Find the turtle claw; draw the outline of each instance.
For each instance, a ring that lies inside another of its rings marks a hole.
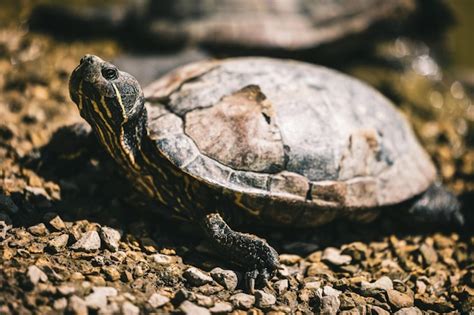
[[[270,273],[265,269],[260,270],[254,269],[256,270],[249,271],[245,273],[245,279],[247,288],[249,292],[249,293],[254,294],[255,292],[255,286],[263,287],[264,286],[268,288],[269,290],[273,290],[273,289],[269,280],[270,276]]]

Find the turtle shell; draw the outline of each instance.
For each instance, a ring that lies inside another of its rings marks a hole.
[[[418,142],[406,120],[384,96],[364,83],[336,71],[322,67],[294,61],[263,58],[235,58],[219,61],[206,61],[190,64],[177,69],[146,87],[144,91],[147,103],[149,133],[161,153],[177,167],[200,182],[246,199],[248,205],[258,204],[260,199],[281,201],[291,207],[338,209],[370,209],[399,203],[425,191],[435,178],[436,172],[432,162]]]
[[[174,0],[170,1],[152,1],[148,12],[151,12],[148,32],[155,35],[164,40],[174,41],[178,40],[213,45],[227,45],[254,48],[277,49],[291,50],[311,48],[333,42],[339,39],[365,32],[382,21],[401,21],[416,9],[416,1],[396,0],[287,0],[283,1],[239,0],[211,0],[201,1]]]

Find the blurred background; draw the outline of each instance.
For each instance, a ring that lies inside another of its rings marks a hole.
[[[437,165],[443,182],[459,196],[470,218],[474,203],[474,0],[200,0],[127,0],[113,1],[69,0],[0,0],[0,219],[13,221],[15,226],[28,226],[41,222],[44,212],[56,211],[75,225],[88,221],[121,228],[129,232],[125,241],[136,252],[154,253],[153,248],[169,246],[185,257],[187,262],[204,261],[194,250],[194,239],[179,229],[155,219],[140,221],[136,215],[142,202],[127,182],[117,175],[114,166],[99,157],[58,161],[46,159],[43,150],[49,147],[55,157],[61,156],[66,147],[56,147],[52,135],[59,127],[82,121],[68,94],[68,77],[85,53],[95,54],[113,62],[146,84],[178,65],[206,58],[257,55],[297,59],[334,68],[365,81],[386,95],[409,118],[420,140]],[[404,253],[404,272],[398,271],[397,277],[411,278],[413,289],[418,276],[437,277],[426,294],[435,302],[416,302],[427,310],[450,311],[462,306],[466,312],[474,307],[474,262],[472,233],[461,237],[455,233],[444,236],[393,236],[386,225],[380,224],[371,228],[348,225],[322,230],[329,243],[338,246],[359,239],[390,262],[384,268],[375,263],[360,264],[360,269],[372,276],[384,274],[395,264],[402,261],[398,249]],[[273,231],[265,234],[278,249],[305,255],[318,248],[309,246],[320,241],[313,231],[281,234]],[[410,268],[425,261],[418,250],[419,246],[433,248],[433,238],[449,244],[435,247],[439,257],[447,256],[444,267],[434,270]],[[0,269],[0,288],[9,283],[11,301],[34,309],[36,304],[17,292],[14,271],[6,277]],[[26,256],[8,266],[16,272],[24,271],[22,259],[32,259]],[[56,264],[80,269],[85,260],[72,263],[66,259]],[[129,290],[135,290],[140,284],[123,280],[121,284]],[[461,297],[469,297],[470,304],[461,304]],[[373,245],[372,240],[380,240],[384,245]]]

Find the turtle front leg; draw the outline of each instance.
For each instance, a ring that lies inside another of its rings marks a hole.
[[[207,237],[211,243],[219,252],[223,256],[231,260],[232,263],[242,266],[247,270],[246,275],[246,280],[249,291],[253,293],[256,281],[260,284],[260,280],[266,284],[271,273],[280,268],[279,257],[277,252],[265,240],[254,235],[237,232],[231,229],[219,214],[213,213],[205,216],[202,220],[202,225]]]

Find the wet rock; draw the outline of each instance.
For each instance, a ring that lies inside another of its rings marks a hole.
[[[391,289],[387,290],[387,298],[390,305],[396,309],[406,308],[409,307],[413,306],[414,302],[414,301],[413,297],[395,290]]]
[[[415,307],[409,307],[407,308],[403,308],[395,312],[394,315],[421,315],[423,314],[421,310],[419,308]]]
[[[216,314],[229,314],[231,311],[232,313],[233,308],[231,304],[227,302],[217,302],[213,307],[209,309],[211,313]]]
[[[105,227],[100,227],[100,237],[104,243],[105,247],[110,250],[110,251],[115,252],[119,249],[119,244],[121,237],[121,236],[120,232],[112,228],[103,226]]]
[[[48,213],[46,214],[45,214],[44,218],[48,223],[49,227],[54,231],[62,231],[66,229],[66,226],[64,222],[60,217],[60,216],[54,213]]]
[[[191,267],[187,269],[186,269],[183,275],[189,283],[195,286],[200,286],[209,283],[213,282],[213,278],[201,270],[195,267]]]
[[[122,314],[125,315],[137,315],[140,313],[140,309],[129,301],[125,301],[122,305]]]
[[[189,301],[184,301],[179,307],[182,312],[187,315],[209,315],[211,314],[209,310],[203,307],[201,307]]]
[[[255,301],[255,297],[251,295],[243,293],[238,293],[230,297],[229,301],[237,308],[247,310],[251,308],[254,305]]]
[[[62,251],[66,246],[68,242],[69,238],[69,235],[67,234],[62,234],[58,236],[57,236],[48,242],[47,248],[50,252],[54,253],[58,253]]]
[[[339,249],[331,247],[327,247],[324,251],[322,255],[322,261],[336,266],[346,265],[350,263],[352,259],[351,256],[347,255],[341,255],[341,251]]]
[[[68,310],[71,314],[80,315],[88,315],[88,311],[86,302],[84,300],[77,296],[74,295],[69,298],[68,305]]]
[[[171,300],[167,297],[163,295],[157,293],[153,293],[148,300],[148,303],[154,308],[158,308],[164,305],[170,301]]]
[[[99,249],[101,245],[101,241],[99,236],[97,232],[95,231],[88,231],[75,243],[71,246],[71,249],[78,251],[89,252],[94,251]]]
[[[48,234],[49,232],[44,223],[39,223],[39,224],[32,226],[29,227],[28,230],[32,235],[39,236],[44,236]]]
[[[255,305],[258,307],[265,309],[270,307],[276,303],[276,299],[274,295],[265,292],[261,290],[256,290],[255,293]]]
[[[35,286],[36,285],[41,281],[42,282],[46,282],[48,279],[47,275],[39,268],[37,266],[33,265],[29,267],[28,266],[27,276],[29,280],[30,283]]]
[[[218,267],[211,270],[210,274],[213,279],[218,283],[228,290],[232,291],[236,288],[238,283],[238,279],[237,275],[234,271],[230,270],[225,270],[221,268]]]

